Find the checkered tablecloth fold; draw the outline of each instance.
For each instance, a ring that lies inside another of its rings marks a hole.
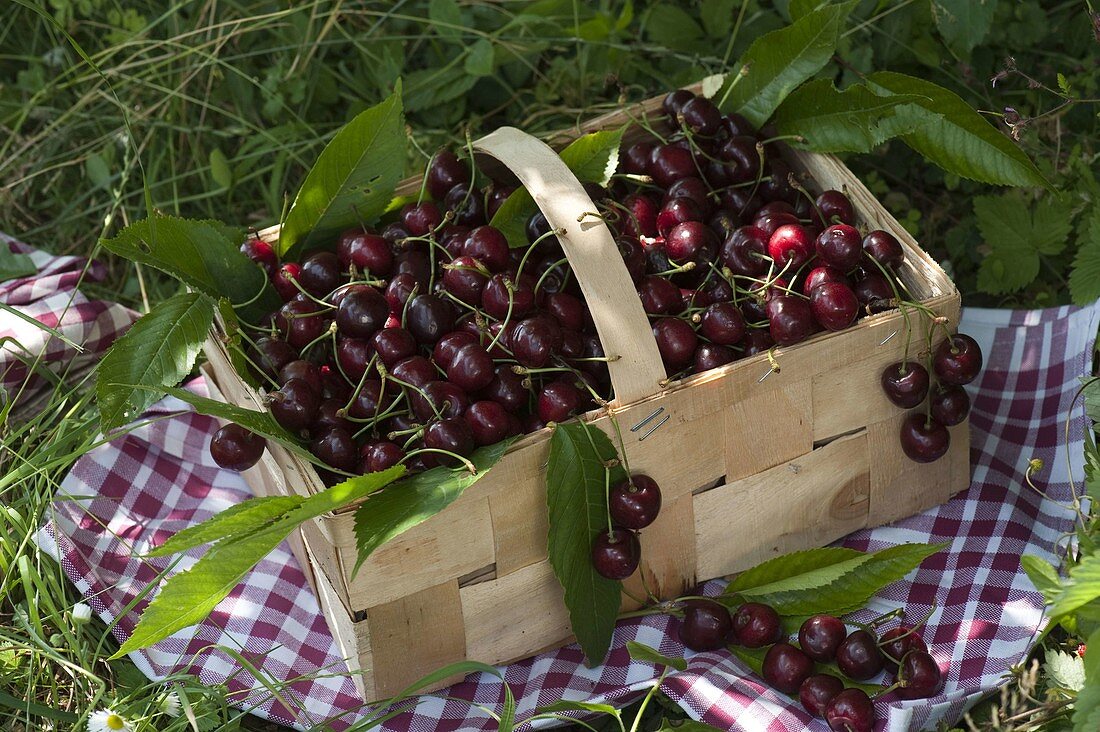
[[[1069,411],[1079,376],[1090,372],[1100,306],[1032,311],[966,310],[961,329],[976,337],[986,353],[986,367],[978,382],[971,385],[973,482],[969,489],[942,506],[890,526],[856,532],[841,543],[864,551],[909,542],[947,542],[948,548],[875,597],[854,619],[861,621],[901,606],[913,621],[932,611],[924,636],[947,675],[943,693],[932,700],[904,701],[888,697],[879,702],[879,732],[933,728],[940,720],[953,721],[989,690],[1002,683],[1009,668],[1025,657],[1042,623],[1042,599],[1021,571],[1018,560],[1024,552],[1053,560],[1056,541],[1072,525],[1072,516],[1058,505],[1070,496],[1070,475],[1081,478],[1084,415]],[[68,575],[104,619],[112,620],[172,558],[145,560],[138,556],[172,534],[250,496],[241,476],[214,466],[205,446],[217,423],[168,398],[146,416],[160,417],[83,456],[63,482],[49,522],[38,535],[39,544],[59,557]],[[364,712],[312,593],[285,544],[261,562],[205,622],[133,656],[151,678],[186,670],[208,683],[226,683],[241,704],[271,719],[305,728],[329,719],[340,730]],[[631,661],[624,645],[632,639],[671,655],[684,655],[669,617],[653,616],[620,622],[606,664],[587,669],[578,648],[570,646],[504,667],[504,676],[516,697],[518,719],[526,719],[541,705],[562,699],[625,703],[653,685],[658,673],[651,664]],[[688,653],[688,670],[669,674],[661,689],[694,717],[721,728],[743,732],[827,732],[823,721],[809,717],[797,702],[769,688],[729,653]],[[386,730],[490,730],[496,723],[467,702],[498,708],[503,698],[500,679],[477,673],[440,694],[421,697],[414,709],[387,722]],[[39,283],[46,277],[71,278],[75,262],[39,255],[40,279],[0,287],[0,295],[49,319]],[[267,677],[285,683],[285,705],[273,699],[224,648],[237,649]],[[1041,458],[1046,466],[1038,478],[1042,496],[1021,480],[1031,458]],[[137,615],[130,613],[114,629],[120,640],[131,632]],[[197,548],[178,561],[175,572],[190,566],[202,552]],[[717,594],[723,583],[712,580],[702,591]],[[1065,420],[1070,419],[1069,444],[1063,444]],[[0,314],[0,336],[12,324]],[[188,387],[205,394],[201,378]]]

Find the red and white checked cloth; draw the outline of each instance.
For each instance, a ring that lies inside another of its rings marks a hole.
[[[1071,516],[1056,504],[1070,497],[1069,474],[1081,478],[1084,417],[1080,410],[1072,416],[1069,445],[1060,444],[1078,376],[1088,373],[1100,314],[1100,304],[1084,309],[1067,307],[1037,311],[966,310],[962,329],[977,338],[987,356],[985,371],[971,390],[973,482],[970,489],[944,505],[888,527],[856,532],[841,543],[858,549],[878,549],[904,542],[948,542],[950,548],[932,557],[906,579],[886,588],[856,620],[903,606],[914,620],[936,606],[923,635],[947,676],[943,694],[929,701],[880,700],[878,732],[922,729],[958,717],[987,691],[1004,682],[1006,670],[1024,658],[1042,622],[1042,600],[1018,566],[1023,552],[1053,560],[1054,544],[1071,525]],[[136,557],[178,531],[248,497],[248,490],[239,475],[215,467],[205,448],[216,423],[167,398],[150,411],[167,416],[82,457],[62,484],[52,516],[37,537],[40,546],[58,556],[66,572],[104,620],[112,621],[170,559],[141,560]],[[341,730],[364,711],[313,597],[290,551],[283,545],[258,565],[205,622],[132,657],[151,678],[183,670],[208,683],[226,683],[240,705],[272,719],[305,729],[326,721]],[[650,687],[656,677],[653,665],[630,661],[624,644],[633,639],[673,656],[685,653],[664,615],[620,622],[607,663],[589,670],[576,647],[568,647],[504,667],[505,678],[516,697],[520,721],[539,706],[561,699],[623,703]],[[668,676],[661,689],[696,718],[721,728],[746,732],[827,732],[823,721],[809,717],[798,703],[772,690],[726,652],[688,654],[688,670]],[[421,697],[415,708],[387,722],[387,730],[474,730],[495,728],[495,723],[463,699],[492,708],[501,704],[501,681],[478,673],[440,694]],[[279,703],[220,646],[238,650],[269,677],[289,683]],[[1033,456],[1047,465],[1039,479],[1046,499],[1026,487],[1020,477]],[[122,618],[113,632],[121,639],[131,633],[137,613]],[[201,552],[196,549],[176,565],[177,571],[191,565]],[[12,327],[0,312],[0,338]],[[717,593],[722,584],[714,580],[704,590]],[[206,387],[197,379],[189,387],[201,393]]]

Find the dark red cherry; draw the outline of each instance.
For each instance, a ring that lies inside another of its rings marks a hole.
[[[856,688],[850,688],[840,692],[826,705],[824,716],[832,732],[872,732],[875,720],[875,713],[873,704],[864,690]]]
[[[913,408],[923,402],[928,393],[929,383],[929,376],[926,369],[918,363],[913,361],[893,363],[883,371],[881,378],[882,387],[888,399],[895,405],[904,409]]]
[[[872,634],[864,630],[856,630],[847,636],[839,645],[836,650],[836,662],[842,672],[850,678],[858,681],[867,680],[879,674],[883,669],[885,660]]]
[[[365,379],[360,387],[355,399],[351,403],[348,412],[352,418],[361,420],[374,418],[382,411],[380,407],[382,400],[393,401],[386,398],[391,395],[383,393],[383,383],[378,379]],[[392,385],[392,381],[387,383]]]
[[[398,327],[392,328],[385,328],[375,333],[371,340],[371,344],[384,365],[389,368],[398,362],[416,353],[416,340],[408,330]]]
[[[757,329],[750,329],[746,335],[742,345],[745,347],[744,356],[752,356],[757,354],[766,352],[774,346],[775,342],[771,335],[769,330]]]
[[[443,265],[444,270],[442,280],[442,285],[445,290],[458,299],[470,305],[476,306],[480,304],[482,293],[489,276],[485,268],[477,259],[465,255],[457,257],[449,263]]]
[[[409,402],[416,417],[421,423],[428,422],[438,415],[444,418],[454,418],[461,417],[470,404],[470,399],[466,392],[457,385],[449,381],[435,380],[429,382],[422,387],[422,392],[410,392],[409,397]]]
[[[586,305],[578,298],[567,293],[549,293],[543,302],[543,308],[556,319],[563,329],[574,331],[579,331],[584,328],[586,319]]]
[[[751,277],[759,277],[766,274],[771,263],[767,255],[768,235],[762,230],[754,226],[745,226],[737,229],[725,240],[720,251],[720,257],[723,264],[735,274]]]
[[[961,386],[940,384],[931,393],[930,407],[932,417],[945,426],[954,426],[964,422],[970,410],[970,399],[966,391]]]
[[[436,152],[429,163],[426,176],[426,183],[428,191],[432,198],[436,200],[442,200],[448,192],[455,186],[462,183],[468,184],[471,180],[471,171],[468,163],[460,160],[451,150],[444,148]]]
[[[936,347],[933,357],[933,368],[940,381],[947,384],[961,386],[972,382],[977,376],[983,366],[983,357],[980,346],[971,336],[960,333],[947,338]]]
[[[394,263],[394,256],[390,243],[381,236],[365,232],[362,228],[353,228],[342,233],[337,242],[337,253],[340,261],[344,268],[354,265],[358,271],[363,272],[375,277],[389,277]]]
[[[406,327],[411,332],[418,342],[424,345],[432,345],[444,334],[453,330],[457,319],[457,312],[451,303],[435,295],[426,294],[415,296],[408,304],[406,315]]]
[[[821,614],[810,617],[801,626],[798,634],[799,644],[803,651],[814,660],[823,663],[831,662],[835,657],[837,650],[841,643],[847,636],[847,629],[842,621],[834,616]]]
[[[802,292],[809,297],[813,290],[820,285],[833,282],[843,284],[850,287],[850,283],[846,275],[840,270],[832,266],[826,265],[812,268],[803,281]]]
[[[913,412],[906,417],[902,424],[900,432],[900,439],[903,450],[908,457],[916,462],[923,463],[933,462],[944,456],[950,447],[950,434],[946,427],[931,417],[927,417],[923,412]]]
[[[654,323],[652,329],[662,359],[667,367],[674,372],[684,368],[691,363],[698,341],[696,334],[688,323],[678,318],[664,317]]]
[[[425,429],[423,439],[424,447],[434,450],[443,450],[464,457],[473,452],[475,445],[474,439],[469,427],[463,419],[456,417],[452,417],[433,422]],[[424,462],[430,467],[442,465],[452,467],[461,465],[460,461],[448,455],[438,452],[429,452],[424,455]]]
[[[497,229],[491,226],[486,225],[477,227],[470,232],[463,247],[463,255],[473,258],[484,264],[490,272],[502,272],[509,267],[511,257],[508,243],[506,237]]]
[[[674,314],[680,310],[682,303],[679,289],[667,278],[654,275],[650,275],[642,278],[638,286],[638,294],[645,312],[652,315],[665,314]]]
[[[476,391],[488,386],[494,377],[494,364],[492,359],[483,347],[478,343],[469,343],[458,348],[453,355],[449,363],[446,367],[447,379],[466,391]]]
[[[402,209],[400,215],[402,224],[412,237],[425,237],[440,226],[443,221],[443,215],[438,205],[432,201],[423,201],[419,203],[408,203]]]
[[[367,370],[373,351],[369,340],[341,336],[337,340],[335,352],[336,360],[343,372],[350,379],[357,382]]]
[[[655,223],[658,236],[665,237],[676,225],[690,221],[697,221],[703,218],[702,211],[697,203],[690,198],[681,196],[666,200],[657,214]]]
[[[608,579],[622,580],[632,575],[637,568],[640,560],[640,545],[637,535],[629,530],[619,528],[611,531],[603,531],[594,539],[591,553],[593,566],[600,575]]]
[[[347,399],[327,398],[322,401],[319,407],[317,416],[310,428],[312,434],[317,435],[337,427],[353,433],[357,427],[346,416],[344,409]]]
[[[695,203],[704,218],[709,217],[714,210],[715,203],[711,196],[710,189],[705,181],[698,177],[688,177],[677,181],[668,190],[665,197],[665,201],[680,197],[689,198]]]
[[[461,347],[470,344],[480,343],[479,335],[465,329],[450,332],[441,337],[436,343],[432,352],[432,358],[436,364],[445,370],[449,368],[456,354]]]
[[[805,228],[799,224],[788,224],[778,227],[768,240],[768,253],[778,268],[786,270],[787,276],[791,276],[810,260],[814,253],[813,242]]]
[[[657,482],[645,474],[635,474],[629,478],[621,480],[611,487],[609,494],[609,511],[613,522],[619,526],[635,530],[645,528],[655,520],[661,508],[661,492]]]
[[[487,192],[485,207],[486,217],[491,220],[510,195],[516,190],[516,186],[500,184],[494,181]]]
[[[815,241],[815,248],[818,256],[824,264],[831,265],[846,272],[856,267],[863,257],[862,240],[858,230],[848,224],[836,224],[827,228],[818,235]]]
[[[460,226],[477,226],[485,224],[486,218],[484,200],[480,190],[471,191],[468,183],[460,183],[451,188],[443,199],[443,209],[451,214],[454,224]]]
[[[405,305],[415,291],[421,291],[425,289],[419,286],[415,277],[408,273],[400,273],[393,276],[385,290],[385,296],[391,310],[399,315],[403,312]]]
[[[571,383],[560,381],[554,381],[544,386],[539,394],[537,404],[537,412],[540,420],[546,423],[566,421],[581,406],[582,395],[579,389]]]
[[[272,277],[272,284],[278,294],[283,301],[287,302],[293,299],[301,292],[296,283],[300,279],[301,267],[298,263],[288,262],[280,266]]]
[[[760,182],[759,193],[765,199],[771,201],[783,200],[792,203],[797,200],[799,194],[797,190],[792,187],[790,180],[792,170],[786,162],[772,155],[768,162],[767,177]]]
[[[759,213],[754,219],[752,225],[764,232],[769,239],[777,230],[783,226],[802,226],[801,222],[795,215],[784,212],[776,213]],[[812,239],[807,234],[807,239],[810,239],[812,249]]]
[[[267,337],[261,337],[255,343],[253,360],[258,367],[269,376],[276,378],[278,374],[285,365],[299,358],[298,351],[283,340]]]
[[[396,275],[410,274],[419,287],[420,292],[425,292],[430,282],[432,271],[432,264],[430,256],[427,251],[406,248],[395,257],[394,271]]]
[[[484,391],[484,396],[500,404],[510,412],[516,412],[527,406],[530,393],[523,385],[523,377],[514,373],[509,365],[498,365],[495,369],[495,378]]]
[[[619,213],[619,231],[626,236],[636,238],[640,236],[653,237],[657,235],[657,218],[658,208],[653,199],[646,195],[641,193],[628,195],[623,201],[623,209]]]
[[[417,387],[422,387],[429,382],[437,379],[439,375],[434,366],[425,357],[414,355],[397,363],[391,371],[392,375],[399,380]]]
[[[468,407],[463,416],[468,425],[476,443],[482,446],[495,444],[503,439],[508,435],[509,427],[508,413],[502,405],[495,401],[488,400],[476,401]]]
[[[682,644],[693,651],[703,652],[715,650],[725,646],[727,637],[731,630],[732,622],[729,610],[718,602],[702,599],[694,599],[686,602],[683,607],[683,615],[677,627],[678,636]]]
[[[835,190],[827,190],[817,197],[815,204],[824,224],[828,226],[839,223],[854,227],[856,220],[854,208],[848,197],[842,192]]]
[[[665,251],[670,260],[680,263],[694,259],[707,248],[708,244],[712,247],[717,247],[716,238],[712,230],[700,221],[690,221],[675,225],[665,238]]]
[[[900,685],[896,692],[901,699],[921,699],[936,696],[942,688],[943,682],[941,669],[935,659],[927,651],[913,650],[905,654],[897,673],[897,680]]]
[[[642,141],[633,144],[626,148],[623,154],[621,164],[623,173],[637,175],[647,175],[653,151],[655,146],[652,142]]]
[[[750,602],[740,606],[733,616],[733,629],[735,637],[738,643],[749,648],[760,648],[774,643],[780,638],[781,630],[780,618],[777,613],[772,607],[759,603]]]
[[[680,179],[697,175],[698,171],[691,153],[688,149],[672,144],[656,147],[652,155],[649,172],[658,185],[667,188]]]
[[[828,703],[845,689],[842,679],[830,674],[816,674],[807,678],[799,688],[799,699],[806,710],[816,716],[823,717]]]
[[[693,356],[693,373],[700,373],[711,370],[730,363],[736,359],[736,354],[733,349],[727,346],[704,342],[699,344]]]
[[[814,288],[811,294],[810,304],[814,317],[818,323],[827,330],[836,331],[842,330],[852,325],[855,321],[859,311],[859,302],[853,290],[846,284],[839,282],[826,282]]]
[[[814,669],[814,661],[801,650],[785,642],[780,642],[772,646],[766,654],[763,662],[762,673],[763,677],[772,687],[786,694],[796,694],[805,680],[810,677]]]
[[[519,319],[531,311],[535,304],[535,294],[530,285],[523,280],[517,281],[508,273],[497,273],[491,277],[483,290],[481,302],[482,308],[488,315],[499,320],[507,318],[511,320]],[[511,303],[511,310],[509,316],[509,303]]]
[[[757,147],[757,140],[753,137],[740,135],[729,138],[719,147],[717,157],[725,163],[726,175],[728,182],[733,184],[744,183],[757,180],[761,175],[762,160]]]
[[[888,270],[892,270],[900,266],[904,259],[904,253],[901,245],[895,236],[883,230],[873,230],[864,237],[862,245],[863,251],[871,258],[877,261],[880,265]]]
[[[335,318],[339,332],[344,335],[357,338],[370,338],[384,326],[389,313],[389,306],[385,297],[376,289],[368,285],[352,285],[345,290],[338,306]]]
[[[358,463],[358,452],[351,434],[345,429],[335,426],[314,439],[310,444],[310,451],[319,459],[330,467],[347,472],[354,471]]]
[[[677,89],[667,94],[662,102],[662,109],[671,121],[675,121],[685,105],[697,97],[694,93],[685,89]]]
[[[511,338],[512,350],[516,359],[521,365],[531,368],[542,368],[548,364],[554,352],[556,336],[550,324],[544,318],[530,318],[519,323],[513,332]]]
[[[404,452],[396,443],[386,440],[377,440],[364,443],[359,452],[359,462],[358,466],[359,472],[363,474],[385,470],[397,464],[404,456]]]
[[[722,129],[731,137],[740,135],[754,137],[756,136],[757,131],[749,121],[741,115],[736,113],[728,113],[722,117],[721,124]]]
[[[211,439],[209,449],[214,460],[220,467],[232,470],[243,471],[255,465],[260,459],[266,447],[266,439],[234,423],[229,423],[218,430]]]
[[[721,113],[715,104],[704,97],[696,96],[681,107],[678,117],[682,120],[684,126],[696,135],[711,136],[718,132],[722,119]]]
[[[853,289],[861,306],[865,308],[870,312],[880,312],[893,307],[894,291],[889,282],[885,277],[877,273],[867,273],[864,277],[858,280]]]
[[[352,387],[340,372],[335,367],[325,364],[320,367],[321,383],[321,394],[323,399],[338,399],[343,403],[347,403],[351,396]]]
[[[280,309],[279,314],[284,320],[286,339],[291,346],[300,350],[319,338],[330,324],[325,318],[326,312],[318,304],[304,300],[293,300],[287,303]]]
[[[794,295],[780,295],[768,301],[768,315],[770,335],[777,344],[785,346],[794,344],[806,339],[816,331],[816,323],[810,303],[804,299]]]
[[[884,633],[879,640],[879,645],[885,657],[886,667],[892,671],[896,672],[902,659],[911,651],[918,650],[927,653],[927,647],[919,632],[910,626],[906,625],[901,625]]]
[[[322,251],[311,255],[303,262],[298,278],[300,284],[309,293],[315,297],[322,298],[326,296],[341,284],[342,278],[339,259],[335,253],[327,251]]]
[[[754,186],[738,188],[727,188],[721,191],[719,195],[721,205],[736,214],[742,222],[750,221],[754,218],[764,202],[761,197],[756,194]]]
[[[321,397],[312,385],[300,379],[290,379],[278,390],[271,393],[268,397],[268,406],[272,415],[279,424],[294,434],[307,429],[315,420],[320,405]]]
[[[248,258],[263,268],[268,278],[273,277],[278,269],[278,257],[269,243],[256,237],[250,237],[243,242],[240,249]]]
[[[280,369],[277,380],[280,385],[284,384],[292,378],[298,378],[303,380],[314,388],[320,394],[321,382],[320,369],[318,365],[312,362],[301,359],[297,359],[289,362]]]
[[[721,345],[733,345],[741,341],[745,337],[747,327],[741,311],[731,302],[717,302],[708,306],[702,313],[700,324],[700,333],[711,342]]]

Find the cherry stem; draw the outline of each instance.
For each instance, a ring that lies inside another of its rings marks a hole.
[[[387,372],[386,377],[401,386],[415,391],[421,395],[432,410],[434,414],[438,419],[442,419],[442,414],[439,409],[432,401],[425,391],[421,388],[400,379]]]
[[[568,263],[568,257],[564,257],[552,263],[540,276],[536,282],[533,291],[537,293],[542,286],[545,280],[552,271],[560,265]]]
[[[467,471],[472,475],[477,475],[477,468],[470,460],[456,453],[447,450],[436,448],[427,448],[425,447],[409,452],[397,462],[403,463],[415,455],[426,453],[436,453],[449,456],[463,463]]]
[[[400,321],[402,329],[406,327],[407,317],[407,311],[411,302],[417,295],[420,286],[419,282],[415,283],[402,307],[402,312]]]
[[[504,318],[501,322],[500,327],[489,343],[485,348],[487,352],[492,350],[497,344],[504,333],[509,323],[513,311],[514,299],[514,287],[509,279],[505,279],[505,285],[509,295],[508,306]]]
[[[335,343],[337,326],[334,320],[323,333],[305,345],[301,350],[302,357],[314,346],[319,342],[329,338]]]
[[[234,344],[231,347],[242,356],[248,364],[252,366],[259,374],[277,389],[281,386],[276,379],[273,378],[252,359],[245,350],[238,345]]]

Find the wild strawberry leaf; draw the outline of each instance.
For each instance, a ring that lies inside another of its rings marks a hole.
[[[1073,262],[1073,267],[1069,280],[1070,293],[1075,304],[1084,306],[1100,298],[1100,207],[1095,207],[1081,230],[1081,237],[1078,250]]]
[[[325,147],[300,188],[281,228],[276,251],[292,258],[331,239],[341,230],[359,223],[370,223],[383,212],[392,197],[405,165],[406,138],[402,107],[400,81],[393,94],[381,103],[362,112],[340,130]]]
[[[992,251],[981,262],[978,277],[978,286],[982,291],[992,294],[1002,294],[1017,291],[1029,285],[1039,273],[1041,255],[1055,256],[1065,248],[1072,226],[1072,214],[1070,205],[1051,194],[1032,204],[1014,191],[998,196],[979,196],[974,199],[973,206],[983,240]]]
[[[996,129],[956,94],[931,82],[903,74],[883,71],[871,74],[866,81],[876,93],[913,94],[928,99],[896,109],[895,118],[911,129],[900,136],[904,142],[927,159],[947,171],[965,178],[998,185],[1050,187],[1048,183],[1029,158],[1011,140]]]
[[[821,70],[830,59],[837,46],[840,31],[856,2],[850,1],[824,7],[806,14],[791,25],[760,36],[751,44],[727,76],[722,88],[716,94],[714,100],[722,112],[738,112],[758,127],[763,125],[785,98],[801,84]]]
[[[880,96],[873,93],[865,86],[857,84],[839,92],[830,79],[815,79],[801,86],[790,94],[776,110],[774,120],[778,132],[783,135],[799,135],[805,142],[794,142],[793,145],[818,152],[867,152],[890,136],[900,133],[904,128],[884,129],[882,121],[893,116],[897,105],[917,102],[922,97],[905,94]]]
[[[136,387],[161,387],[174,386],[190,372],[209,332],[214,317],[214,306],[210,298],[201,293],[183,292],[161,302],[139,320],[110,347],[98,366],[96,387],[101,423],[105,431],[137,417],[157,398],[157,393]]]
[[[972,49],[982,41],[990,30],[997,7],[997,0],[932,0],[931,6],[937,27],[947,46],[956,54],[967,59]]]
[[[1100,728],[1100,655],[1097,651],[1100,647],[1100,628],[1089,636],[1086,643],[1086,652],[1083,659],[1084,663],[1085,682],[1074,704],[1073,725],[1073,732],[1092,732]]]
[[[21,277],[33,275],[37,272],[37,268],[29,255],[12,251],[7,244],[0,242],[0,282]]]
[[[202,621],[240,582],[251,569],[303,522],[351,503],[384,487],[404,474],[405,466],[399,465],[387,470],[356,477],[299,501],[259,502],[249,509],[237,509],[228,519],[215,517],[175,543],[177,547],[197,546],[196,540],[223,535],[190,569],[171,576],[143,612],[133,632],[113,658],[147,647],[184,628]],[[287,508],[280,516],[274,512],[283,506]]]
[[[1100,597],[1100,554],[1084,555],[1079,562],[1069,570],[1069,578],[1060,583],[1058,590],[1051,597],[1052,603],[1049,613],[1051,617],[1058,617],[1072,613],[1087,604]]]
[[[357,549],[357,560],[353,573],[357,570],[373,551],[395,537],[435,515],[447,507],[469,487],[482,478],[503,456],[512,440],[507,440],[478,449],[469,458],[477,472],[472,474],[465,466],[456,468],[438,467],[411,476],[372,496],[356,510],[354,527]]]
[[[549,517],[548,553],[550,563],[562,587],[572,629],[590,666],[601,663],[607,654],[621,600],[621,583],[605,578],[596,572],[591,559],[591,546],[597,535],[608,528],[605,461],[617,459],[615,448],[604,433],[583,423],[570,422],[557,425],[551,437],[549,457],[546,474]],[[617,468],[612,480],[622,475],[622,468]]]

